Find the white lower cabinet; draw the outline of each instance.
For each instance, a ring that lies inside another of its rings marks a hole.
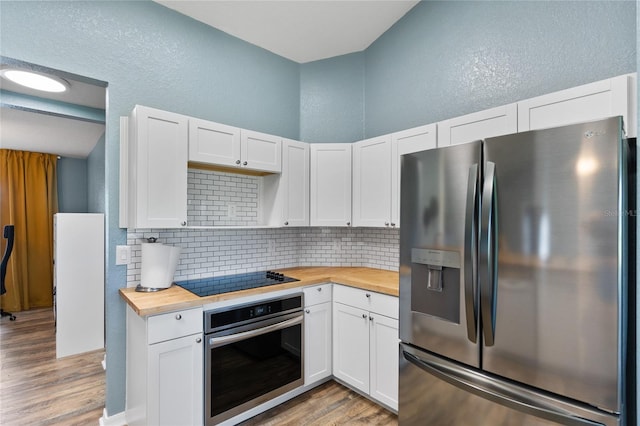
[[[305,366],[305,386],[309,385],[331,376],[332,372],[332,314],[331,291],[331,284],[324,284],[304,289],[305,299],[305,346],[304,350]]]
[[[203,425],[203,360],[202,309],[198,308],[147,317],[139,317],[131,308],[127,308],[127,387],[126,414],[127,424],[131,426],[140,425],[168,426],[179,425]]]
[[[394,410],[398,409],[398,352],[399,337],[398,330],[398,299],[395,297],[342,286],[334,285],[333,322],[333,376]]]

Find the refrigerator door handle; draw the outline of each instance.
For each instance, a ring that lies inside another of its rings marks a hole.
[[[560,407],[536,398],[533,394],[511,383],[495,380],[487,376],[430,356],[429,359],[423,359],[416,354],[408,352],[412,349],[401,344],[403,356],[409,362],[440,379],[458,388],[510,408],[568,426],[603,426],[605,424],[587,419]]]
[[[479,272],[480,304],[484,337],[486,346],[493,346],[495,339],[496,306],[497,268],[497,201],[495,171],[495,163],[487,161],[485,168],[485,176],[482,194],[481,207],[481,221],[479,259]]]
[[[469,172],[467,190],[465,221],[464,262],[464,291],[467,331],[468,339],[472,342],[477,343],[477,303],[475,295],[475,291],[477,279],[477,256],[478,202],[477,190],[478,182],[478,163],[470,165]]]

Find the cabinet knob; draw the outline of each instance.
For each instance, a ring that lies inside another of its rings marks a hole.
[[[369,320],[372,321],[373,321],[374,318],[371,316],[369,316]]]
[[[385,226],[389,226],[389,222],[385,222]]]
[[[181,314],[176,314],[175,317],[176,320],[181,320],[182,318]]]
[[[321,289],[323,288],[319,287],[318,286],[317,291],[321,292],[323,290]]]
[[[351,222],[347,222],[346,224],[347,226],[351,226]]]
[[[289,224],[288,220],[287,222],[286,220],[284,223],[285,226]]]
[[[201,338],[197,338],[196,341],[196,343],[201,343],[202,339]]]
[[[243,164],[245,166],[249,163],[246,161],[244,161]]]
[[[365,320],[367,318],[367,314],[362,314],[362,316]]]
[[[311,312],[309,311],[311,310],[307,309],[304,311],[308,314]]]
[[[181,226],[186,226],[187,222],[186,221],[182,221],[181,224]]]
[[[366,293],[366,297],[369,298],[372,296],[368,293]]]
[[[396,224],[392,222],[391,225],[393,227],[397,226],[396,225]]]
[[[236,162],[235,163],[239,165],[241,162],[240,160],[236,160]]]

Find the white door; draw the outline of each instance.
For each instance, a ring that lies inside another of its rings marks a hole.
[[[636,118],[633,106],[633,98],[635,94],[635,75],[624,75],[544,95],[534,98],[518,102],[518,128],[520,132],[595,120],[622,115],[628,137],[636,137]]]
[[[369,327],[368,312],[360,309],[338,303],[333,303],[333,375],[353,387],[365,393],[369,394]]]
[[[202,334],[197,334],[150,345],[148,353],[149,360],[148,369],[148,424],[162,426],[187,425],[203,425],[203,355]]]
[[[310,169],[311,173],[310,182],[310,226],[351,226],[351,201],[352,187],[351,183],[352,155],[351,144],[333,144],[310,144],[310,156],[311,160]]]
[[[332,375],[332,302],[328,302],[306,307],[305,312],[305,384],[305,386]]]
[[[436,134],[437,124],[430,124],[391,134],[392,139],[391,188],[391,227],[400,227],[400,198],[401,156],[405,154],[431,149],[436,147],[437,139]]]
[[[353,226],[382,227],[389,227],[391,222],[391,136],[383,136],[358,142],[353,144]]]
[[[207,164],[236,167],[240,166],[240,129],[222,124],[193,118],[189,118],[189,161]]]
[[[188,120],[186,116],[136,105],[130,121],[134,134],[132,139],[134,146],[133,167],[129,171],[129,176],[135,186],[131,192],[135,197],[129,205],[134,208],[133,228],[175,228],[186,225],[187,217],[187,170],[188,148]]]
[[[243,168],[260,171],[279,173],[281,172],[281,152],[282,139],[280,137],[243,129],[241,132],[241,159]]]
[[[371,313],[370,316],[370,366],[371,374],[370,395],[395,410],[398,410],[398,387],[399,365],[399,343],[398,320]]]
[[[460,144],[491,137],[515,133],[518,131],[518,127],[517,104],[514,103],[454,118],[437,123],[437,147]]]
[[[285,226],[309,226],[309,177],[310,149],[307,143],[284,139],[282,148],[283,156],[282,172],[280,185],[284,185],[283,202],[283,217]]]

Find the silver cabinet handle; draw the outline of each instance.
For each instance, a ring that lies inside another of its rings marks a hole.
[[[245,166],[249,163],[246,161],[244,161],[243,164]]]
[[[236,160],[236,162],[235,163],[239,165],[241,162],[240,160]]]
[[[175,317],[176,320],[181,320],[182,318],[181,314],[176,314]]]
[[[201,343],[202,341],[202,339],[201,338],[197,338],[196,341],[196,343]]]
[[[311,310],[307,309],[304,311],[308,314],[311,312],[309,311]]]
[[[186,226],[187,222],[186,221],[182,221],[181,224],[181,226]]]

